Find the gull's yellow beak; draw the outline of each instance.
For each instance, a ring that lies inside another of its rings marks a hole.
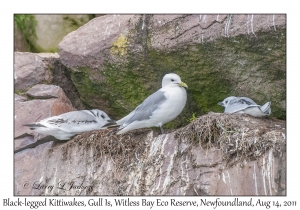
[[[188,88],[187,84],[183,82],[178,83],[178,85],[182,87]]]

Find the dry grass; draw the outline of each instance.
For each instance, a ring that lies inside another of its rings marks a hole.
[[[182,140],[188,143],[198,144],[203,148],[217,147],[222,151],[224,160],[230,161],[230,159],[241,160],[245,159],[248,160],[256,159],[259,157],[272,147],[276,154],[281,155],[285,149],[285,122],[273,119],[255,118],[248,115],[234,114],[213,113],[201,116],[185,127],[175,131],[175,138]]]
[[[238,160],[251,160],[256,159],[262,155],[271,148],[273,148],[274,155],[280,155],[284,152],[286,147],[285,132],[285,121],[273,119],[255,118],[248,115],[236,114],[213,113],[211,114],[203,115],[184,127],[174,131],[175,138],[188,144],[198,145],[202,148],[208,148],[215,147],[222,151],[224,160],[230,161],[230,159]],[[103,156],[108,154],[116,167],[116,171],[126,170],[134,164],[136,164],[145,152],[147,135],[151,129],[139,129],[127,133],[123,135],[110,134],[108,130],[94,131],[81,134],[77,136],[66,144],[66,148],[79,144],[89,149],[93,149],[94,156],[98,159],[100,164]]]
[[[106,154],[110,158],[116,167],[116,171],[120,172],[126,170],[134,163],[133,159],[135,160],[139,158],[143,153],[146,146],[145,141],[146,137],[150,130],[151,129],[142,129],[129,132],[124,135],[118,135],[110,133],[110,130],[102,130],[94,131],[83,133],[75,137],[73,140],[66,143],[65,150],[66,152],[68,147],[74,147],[76,143],[76,145],[80,145],[80,147],[84,147],[88,150],[92,149],[94,157],[100,165],[102,159]]]
[[[264,154],[268,150],[272,148],[274,155],[282,155],[286,149],[285,130],[285,121],[272,119],[256,118],[247,115],[235,114],[214,113],[201,116],[183,128],[178,129],[173,132],[175,140],[181,141],[188,145],[198,148],[208,149],[213,147],[222,151],[223,158],[228,168],[240,161],[256,159]],[[133,169],[138,171],[143,174],[148,164],[153,164],[153,160],[147,159],[147,152],[151,143],[148,135],[152,129],[138,129],[122,135],[109,134],[110,130],[102,130],[83,133],[77,136],[72,140],[64,144],[62,148],[64,159],[71,158],[69,148],[71,152],[75,148],[85,151],[93,151],[92,154],[95,164],[100,167],[103,163],[103,157],[109,157],[115,166],[112,172],[112,181],[117,188],[113,191],[113,195],[126,195],[128,184],[124,178],[128,172]],[[146,184],[142,177],[139,181],[139,194],[142,195]],[[158,134],[154,132],[154,137]]]

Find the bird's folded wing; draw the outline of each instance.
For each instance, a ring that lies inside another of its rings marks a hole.
[[[91,121],[95,120],[95,116],[96,117],[91,111],[87,110],[82,110],[78,111],[74,111],[70,112],[60,115],[59,116],[64,119],[67,120],[72,121],[76,120],[74,121]]]
[[[247,97],[239,97],[234,100],[238,101],[236,102],[239,103],[250,105],[257,105],[253,100]]]
[[[166,97],[163,91],[158,90],[158,91],[154,93],[145,99],[142,104],[137,107],[133,112],[129,114],[130,116],[123,124],[123,126],[125,126],[135,121],[141,121],[149,119],[152,115],[154,111],[158,109],[160,105],[164,103],[166,101]]]
[[[236,104],[233,104],[229,106],[226,107],[224,112],[227,113],[234,113],[245,110],[246,108],[253,107],[257,107],[260,105],[250,105],[238,103],[234,103]]]
[[[55,128],[59,127],[59,129],[68,132],[72,131],[76,132],[82,130],[82,128],[80,129],[79,127],[93,124],[97,123],[94,116],[84,111],[76,111],[72,112],[69,112],[58,116],[54,116],[41,121],[41,125],[42,124],[48,127]]]

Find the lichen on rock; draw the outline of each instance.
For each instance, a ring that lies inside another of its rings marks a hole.
[[[126,37],[122,34],[121,33],[117,40],[112,43],[111,51],[110,49],[111,54],[116,54],[120,56],[124,56],[126,54],[127,50],[126,48],[127,48],[128,43],[127,43],[128,41]]]

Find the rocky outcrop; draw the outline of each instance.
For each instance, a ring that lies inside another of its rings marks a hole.
[[[259,104],[263,104],[268,101],[272,101],[272,116],[281,119],[285,119],[286,87],[286,16],[278,14],[274,15],[223,15],[107,15],[95,18],[77,30],[67,35],[59,45],[61,62],[70,69],[72,79],[83,101],[90,106],[98,107],[117,119],[124,116],[133,109],[149,95],[157,90],[161,85],[161,79],[165,73],[174,72],[181,76],[182,80],[188,84],[189,88],[187,105],[182,114],[174,121],[168,124],[169,128],[180,127],[187,124],[187,120],[195,113],[197,117],[210,111],[219,112],[224,110],[216,103],[231,95],[250,97]]]
[[[49,138],[48,136],[31,131],[28,127],[24,126],[24,124],[28,124],[39,121],[46,118],[53,116],[58,115],[71,111],[76,110],[72,105],[70,101],[67,97],[64,92],[60,87],[53,85],[38,84],[27,91],[26,95],[35,100],[29,100],[25,97],[20,96],[15,93],[15,113],[14,134],[15,142],[14,147],[15,151],[17,151],[28,147],[28,145],[33,145],[37,144],[37,141],[45,141],[45,138]]]
[[[48,68],[49,60],[57,59],[59,56],[58,54],[42,53],[36,54],[23,52],[25,53],[19,52],[15,52],[14,57],[14,85],[15,91],[22,90],[26,90],[36,84],[44,82],[50,82],[51,80],[51,72]]]
[[[23,102],[27,100],[27,98],[16,94],[14,94],[14,98],[15,102],[18,101],[19,102]]]
[[[14,90],[16,94],[26,95],[26,91],[35,85],[42,83],[56,85],[62,88],[74,106],[78,109],[85,109],[86,105],[80,100],[80,97],[76,88],[70,79],[69,73],[66,67],[61,64],[58,54],[46,53],[31,53],[15,52],[14,61]]]
[[[24,35],[21,30],[17,27],[16,23],[14,23],[14,51],[17,52],[25,52],[29,50],[30,48],[30,47]]]
[[[253,118],[247,115],[229,115],[216,113],[202,116],[185,127],[167,134],[159,135],[149,129],[137,130],[121,136],[108,135],[108,131],[93,131],[79,135],[66,143],[56,144],[48,143],[15,154],[15,195],[250,195],[286,195],[286,176],[285,121]]]
[[[55,14],[50,15],[40,14],[36,14],[31,18],[35,19],[36,23],[33,27],[35,32],[36,37],[31,34],[31,36],[27,36],[26,38],[35,52],[51,52],[53,53],[58,51],[58,47],[57,47],[59,43],[63,38],[65,36],[69,33],[75,30],[86,23],[94,17],[94,15],[74,14],[69,14],[65,15],[59,14],[55,15]],[[28,30],[28,25],[23,26]],[[28,52],[28,49],[24,50]],[[19,49],[22,51],[22,48]]]
[[[15,116],[14,195],[21,195],[273,195],[286,195],[286,145],[285,121],[276,119],[286,119],[286,67],[286,16],[278,14],[274,15],[223,15],[105,15],[95,18],[65,37],[59,45],[60,54],[45,54],[15,53]],[[106,130],[83,133],[68,141],[54,141],[48,137],[31,133],[23,124],[34,122],[52,116],[76,109],[96,108],[103,110],[114,119],[119,119],[130,112],[149,95],[159,89],[163,75],[170,72],[177,73],[188,86],[188,99],[184,112],[173,121],[164,126],[168,133],[159,135],[156,129],[142,129],[133,131],[123,135],[115,135]],[[207,113],[211,111],[223,113],[223,108],[216,103],[231,95],[250,97],[259,104],[271,101],[272,115],[268,118],[255,118],[247,115],[235,114]]]
[[[269,32],[279,30],[286,27],[286,17],[284,14],[280,14],[272,15],[274,14],[262,15],[247,14],[245,15],[241,14],[237,15],[231,14],[218,14],[212,15],[201,14],[197,15],[155,15],[151,18],[149,23],[153,31],[150,42],[152,47],[159,50],[173,49],[183,45],[210,42],[216,41],[220,38],[235,38],[236,42],[239,35],[246,35],[253,38],[259,38],[258,34],[262,32]],[[143,18],[145,24],[147,16],[145,15]]]
[[[27,96],[29,96],[36,99],[44,99],[57,98],[63,102],[70,104],[71,104],[70,100],[67,97],[64,92],[60,87],[55,85],[38,84],[34,86],[26,92]]]

